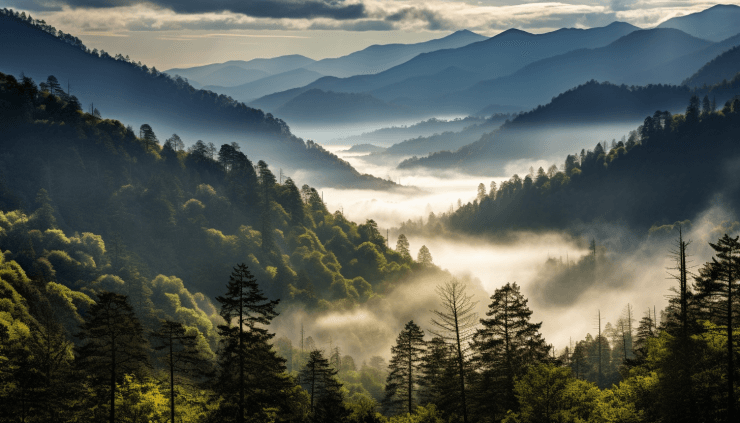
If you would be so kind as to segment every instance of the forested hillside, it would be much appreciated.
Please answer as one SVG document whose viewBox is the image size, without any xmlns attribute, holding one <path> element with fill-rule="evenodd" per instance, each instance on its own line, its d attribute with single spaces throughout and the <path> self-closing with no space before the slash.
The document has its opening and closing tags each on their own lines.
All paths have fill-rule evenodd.
<svg viewBox="0 0 740 423">
<path fill-rule="evenodd" d="M 431 233 L 439 233 L 441 228 L 470 233 L 500 233 L 520 229 L 566 229 L 579 222 L 618 221 L 642 230 L 691 218 L 710 206 L 717 196 L 733 210 L 740 206 L 732 175 L 740 152 L 736 141 L 740 125 L 740 99 L 729 101 L 719 110 L 715 110 L 707 96 L 703 101 L 693 95 L 684 115 L 657 111 L 626 139 L 610 144 L 599 142 L 593 150 L 583 150 L 577 155 L 568 155 L 563 164 L 554 164 L 548 169 L 531 170 L 529 175 L 515 175 L 508 181 L 488 187 L 481 183 L 478 189 L 478 199 L 449 214 L 437 216 L 433 225 L 424 228 Z M 410 221 L 400 229 L 407 232 L 421 229 Z"/>
<path fill-rule="evenodd" d="M 634 123 L 640 122 L 645 115 L 652 115 L 657 109 L 676 113 L 682 111 L 692 95 L 700 96 L 703 103 L 706 96 L 708 103 L 706 107 L 714 107 L 732 99 L 740 86 L 740 78 L 736 76 L 732 80 L 708 87 L 690 89 L 684 86 L 661 85 L 635 86 L 617 85 L 607 82 L 590 81 L 577 87 L 568 90 L 552 99 L 547 105 L 541 105 L 526 113 L 522 113 L 499 129 L 485 134 L 479 140 L 452 151 L 440 151 L 425 157 L 408 159 L 400 164 L 399 168 L 427 167 L 432 168 L 454 169 L 471 174 L 485 173 L 492 166 L 500 165 L 510 159 L 541 157 L 570 150 L 575 141 L 584 137 L 594 137 L 593 133 L 605 124 Z"/>
<path fill-rule="evenodd" d="M 233 143 L 219 147 L 199 142 L 186 151 L 175 133 L 161 144 L 148 124 L 135 131 L 116 121 L 81 111 L 75 99 L 58 90 L 52 78 L 38 87 L 31 79 L 0 75 L 0 131 L 4 134 L 0 162 L 0 337 L 1 421 L 99 421 L 144 418 L 148 421 L 163 421 L 169 414 L 169 380 L 165 376 L 173 361 L 185 360 L 175 366 L 178 416 L 183 421 L 229 421 L 244 403 L 233 396 L 243 386 L 232 370 L 246 353 L 232 350 L 243 337 L 260 357 L 250 356 L 249 375 L 264 371 L 257 382 L 249 381 L 250 408 L 241 411 L 255 421 L 303 419 L 309 412 L 308 397 L 296 384 L 298 369 L 309 360 L 308 350 L 293 348 L 287 339 L 271 340 L 273 333 L 254 331 L 282 312 L 296 307 L 310 313 L 348 309 L 379 300 L 412 277 L 447 277 L 429 261 L 414 261 L 409 251 L 390 249 L 372 219 L 360 225 L 327 210 L 318 192 L 306 185 L 299 189 L 290 178 L 281 181 L 262 160 L 255 164 Z M 358 404 L 383 397 L 378 391 L 384 370 L 376 366 L 356 368 L 342 380 L 353 382 Z M 250 335 L 231 326 L 233 303 L 249 290 Z M 296 357 L 296 365 L 274 354 L 273 343 L 283 357 Z M 112 319 L 118 327 L 100 329 L 106 319 Z M 232 272 L 238 288 L 225 288 Z M 176 342 L 175 353 L 162 348 Z M 120 339 L 109 341 L 116 332 Z"/>
<path fill-rule="evenodd" d="M 304 171 L 311 183 L 326 186 L 352 185 L 356 187 L 393 188 L 393 184 L 368 175 L 360 175 L 347 163 L 321 149 L 314 149 L 301 139 L 294 136 L 285 122 L 269 113 L 249 107 L 229 97 L 208 91 L 194 89 L 182 78 L 170 76 L 120 55 L 112 56 L 104 51 L 90 50 L 78 39 L 55 29 L 46 23 L 3 8 L 0 12 L 0 36 L 4 41 L 0 46 L 0 72 L 20 76 L 21 73 L 38 81 L 44 81 L 52 74 L 58 81 L 57 92 L 76 97 L 81 108 L 88 110 L 91 106 L 99 110 L 102 116 L 114 118 L 136 127 L 146 123 L 156 130 L 179 134 L 189 147 L 198 140 L 216 140 L 219 144 L 235 142 L 250 150 L 253 157 L 276 163 L 287 172 Z"/>
</svg>

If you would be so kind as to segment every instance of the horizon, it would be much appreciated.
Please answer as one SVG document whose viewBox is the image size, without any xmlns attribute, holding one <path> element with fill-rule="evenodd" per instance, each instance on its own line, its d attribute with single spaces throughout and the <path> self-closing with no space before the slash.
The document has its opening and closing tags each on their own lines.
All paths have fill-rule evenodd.
<svg viewBox="0 0 740 423">
<path fill-rule="evenodd" d="M 42 2 L 35 0 L 10 0 L 0 2 L 0 6 L 24 12 L 82 40 L 88 47 L 123 55 L 159 69 L 187 68 L 238 60 L 266 59 L 297 54 L 316 60 L 341 57 L 374 45 L 419 43 L 446 37 L 458 31 L 467 30 L 489 38 L 511 29 L 516 29 L 535 34 L 541 34 L 564 29 L 583 29 L 603 27 L 615 22 L 624 22 L 642 29 L 650 29 L 672 18 L 699 12 L 718 6 L 740 6 L 740 0 L 724 3 L 686 2 L 682 6 L 613 1 L 607 5 L 589 5 L 572 3 L 525 3 L 498 5 L 440 0 L 433 5 L 455 9 L 454 20 L 445 16 L 444 23 L 437 18 L 442 12 L 426 13 L 412 5 L 393 15 L 386 9 L 382 26 L 379 19 L 372 20 L 373 24 L 366 18 L 347 19 L 342 16 L 331 18 L 316 16 L 282 18 L 254 17 L 247 14 L 222 11 L 202 11 L 198 13 L 168 9 L 164 3 L 156 8 L 139 4 L 137 0 L 129 0 L 126 7 L 73 7 L 74 0 L 65 0 Z M 374 8 L 373 16 L 384 16 Z"/>
</svg>

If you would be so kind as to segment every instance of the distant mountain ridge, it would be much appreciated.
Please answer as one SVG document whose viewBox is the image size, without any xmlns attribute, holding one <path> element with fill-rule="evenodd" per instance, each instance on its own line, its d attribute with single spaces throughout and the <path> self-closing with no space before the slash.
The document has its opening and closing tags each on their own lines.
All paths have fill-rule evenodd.
<svg viewBox="0 0 740 423">
<path fill-rule="evenodd" d="M 493 163 L 501 163 L 508 160 L 532 157 L 538 150 L 542 156 L 546 148 L 552 148 L 551 142 L 553 137 L 551 133 L 554 129 L 577 128 L 587 124 L 596 125 L 612 123 L 637 123 L 646 115 L 652 115 L 655 110 L 665 110 L 676 112 L 685 107 L 692 93 L 687 87 L 657 85 L 646 87 L 630 87 L 592 81 L 560 94 L 545 106 L 540 106 L 530 112 L 521 114 L 498 130 L 484 135 L 479 140 L 465 146 L 456 151 L 439 152 L 425 157 L 403 161 L 398 168 L 422 167 L 463 170 L 472 173 L 484 172 Z M 548 139 L 548 143 L 543 143 L 542 139 Z"/>
<path fill-rule="evenodd" d="M 200 85 L 223 85 L 220 78 L 213 77 L 214 74 L 218 75 L 218 72 L 222 72 L 226 69 L 239 69 L 259 72 L 263 75 L 262 77 L 285 72 L 300 68 L 315 62 L 314 60 L 304 56 L 295 54 L 266 59 L 262 58 L 253 59 L 248 61 L 236 60 L 229 61 L 222 63 L 212 64 L 188 68 L 176 68 L 170 69 L 164 72 L 172 75 L 176 75 L 197 81 Z M 240 85 L 251 81 L 242 81 Z"/>
<path fill-rule="evenodd" d="M 705 85 L 712 85 L 717 84 L 725 80 L 731 80 L 740 70 L 740 46 L 734 46 L 706 64 L 694 74 L 681 83 L 690 87 L 699 87 Z"/>
<path fill-rule="evenodd" d="M 694 36 L 712 41 L 720 41 L 737 34 L 740 33 L 740 6 L 734 5 L 716 5 L 703 11 L 679 17 L 672 18 L 658 25 L 658 28 L 675 28 Z"/>
<path fill-rule="evenodd" d="M 452 66 L 467 73 L 466 77 L 470 86 L 479 81 L 509 74 L 526 65 L 541 59 L 581 48 L 599 47 L 610 43 L 638 28 L 625 23 L 614 23 L 606 27 L 585 30 L 575 29 L 565 29 L 543 34 L 531 34 L 515 29 L 511 29 L 486 40 L 477 42 L 455 49 L 447 49 L 421 54 L 403 64 L 374 75 L 360 75 L 347 78 L 324 77 L 308 85 L 305 89 L 317 88 L 339 92 L 369 92 L 382 100 L 389 101 L 398 96 L 390 90 L 386 92 L 383 88 L 396 83 L 413 83 L 413 79 L 442 73 L 443 79 L 433 79 L 422 85 L 424 91 L 416 94 L 415 99 L 436 97 L 457 77 L 454 73 L 443 73 Z M 259 99 L 254 104 L 259 104 L 263 99 Z"/>
<path fill-rule="evenodd" d="M 676 59 L 712 45 L 711 42 L 699 39 L 674 29 L 653 29 L 635 31 L 604 47 L 593 49 L 581 49 L 538 61 L 526 66 L 507 76 L 481 82 L 466 90 L 453 93 L 433 100 L 443 107 L 455 106 L 471 113 L 495 101 L 501 104 L 519 104 L 528 108 L 547 103 L 550 99 L 569 89 L 592 79 L 611 82 L 616 84 L 643 85 L 663 83 L 664 73 L 649 71 L 662 64 L 674 61 L 676 69 L 672 71 L 685 75 L 691 75 L 702 63 L 685 62 L 675 63 Z"/>
<path fill-rule="evenodd" d="M 202 86 L 208 86 L 219 92 L 241 99 L 254 99 L 271 93 L 305 85 L 322 76 L 347 77 L 360 74 L 374 74 L 406 62 L 419 54 L 441 49 L 456 48 L 487 38 L 467 30 L 462 30 L 441 38 L 419 43 L 405 44 L 374 45 L 338 58 L 328 58 L 317 61 L 301 55 L 290 55 L 264 59 L 255 59 L 248 61 L 233 61 L 188 68 L 176 68 L 165 71 L 172 75 L 179 75 L 193 81 Z M 243 72 L 248 70 L 264 72 L 263 78 L 300 69 L 316 73 L 317 78 L 299 85 L 295 83 L 276 86 L 274 91 L 264 92 L 267 87 L 269 91 L 269 83 L 262 84 L 263 88 L 251 92 L 245 92 L 245 88 L 230 89 L 258 80 Z M 244 75 L 244 79 L 239 81 L 240 75 Z"/>
<path fill-rule="evenodd" d="M 202 88 L 217 92 L 226 93 L 231 96 L 240 101 L 248 102 L 257 98 L 276 92 L 301 87 L 314 81 L 322 76 L 321 74 L 304 68 L 298 68 L 285 72 L 266 76 L 256 80 L 236 86 L 229 87 L 208 85 Z"/>
</svg>

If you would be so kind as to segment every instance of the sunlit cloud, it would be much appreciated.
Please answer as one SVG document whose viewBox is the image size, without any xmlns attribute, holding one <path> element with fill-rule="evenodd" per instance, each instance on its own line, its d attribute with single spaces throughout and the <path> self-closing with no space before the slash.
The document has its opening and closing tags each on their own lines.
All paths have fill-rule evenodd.
<svg viewBox="0 0 740 423">
<path fill-rule="evenodd" d="M 335 1 L 295 2 L 291 1 L 263 2 L 234 2 L 234 4 L 283 4 L 293 6 L 306 3 L 303 14 L 277 10 L 273 13 L 258 13 L 229 6 L 231 2 L 216 2 L 217 6 L 203 6 L 209 2 L 175 2 L 171 0 L 154 2 L 97 0 L 33 1 L 22 0 L 13 4 L 18 8 L 31 11 L 42 18 L 84 30 L 119 31 L 209 30 L 214 31 L 271 29 L 276 30 L 408 31 L 445 31 L 468 29 L 490 36 L 512 27 L 535 32 L 544 32 L 564 27 L 586 28 L 605 25 L 615 20 L 625 21 L 643 27 L 654 26 L 672 17 L 700 11 L 714 5 L 706 2 L 680 2 L 641 0 L 608 0 L 578 3 L 548 2 L 509 4 L 482 2 L 478 3 L 440 0 L 425 1 L 411 0 L 402 2 L 373 0 L 364 0 L 360 3 Z M 310 5 L 335 11 L 356 8 L 356 12 L 344 14 L 311 12 Z M 735 0 L 729 3 L 740 4 L 740 0 Z"/>
</svg>

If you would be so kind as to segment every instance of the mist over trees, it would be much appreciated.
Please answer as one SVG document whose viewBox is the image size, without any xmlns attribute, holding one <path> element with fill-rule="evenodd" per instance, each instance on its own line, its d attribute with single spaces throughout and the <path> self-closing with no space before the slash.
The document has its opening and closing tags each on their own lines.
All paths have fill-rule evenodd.
<svg viewBox="0 0 740 423">
<path fill-rule="evenodd" d="M 340 211 L 330 213 L 320 192 L 234 141 L 218 146 L 204 137 L 187 148 L 182 137 L 155 134 L 156 125 L 145 123 L 135 129 L 85 106 L 53 75 L 37 85 L 30 77 L 0 76 L 0 422 L 326 422 L 349 423 L 736 422 L 740 405 L 737 337 L 740 281 L 740 244 L 736 226 L 712 228 L 711 257 L 706 263 L 686 263 L 696 245 L 685 239 L 680 222 L 718 199 L 736 209 L 740 98 L 718 105 L 715 98 L 732 92 L 740 79 L 701 89 L 659 86 L 629 88 L 591 82 L 550 105 L 519 116 L 517 124 L 557 121 L 559 105 L 606 92 L 630 94 L 613 102 L 691 94 L 684 114 L 652 112 L 630 136 L 567 156 L 565 161 L 501 183 L 480 181 L 474 201 L 420 223 L 404 223 L 394 248 L 377 221 L 353 222 Z M 612 304 L 621 316 L 607 323 L 598 309 L 582 309 L 582 318 L 598 321 L 594 331 L 560 349 L 548 343 L 518 282 L 511 280 L 483 298 L 464 277 L 457 279 L 436 265 L 429 247 L 410 243 L 417 234 L 505 235 L 516 230 L 571 229 L 573 222 L 618 221 L 637 229 L 678 238 L 667 253 L 676 263 L 669 271 L 668 305 L 662 310 L 636 310 L 629 304 Z M 296 147 L 283 121 L 225 98 L 194 90 L 186 83 L 123 57 L 90 51 L 77 39 L 27 15 L 3 10 L 0 17 L 39 31 L 90 56 L 128 66 L 157 84 L 176 85 L 182 100 L 213 103 L 230 118 L 248 120 L 284 142 L 275 148 Z M 417 297 L 420 289 L 431 292 L 436 302 L 431 310 L 409 310 L 382 354 L 347 351 L 352 335 L 303 330 L 309 319 L 356 320 L 404 288 Z M 547 259 L 537 294 L 559 305 L 625 265 L 608 256 L 594 238 L 586 255 L 573 260 Z M 360 177 L 346 164 L 310 140 L 302 153 L 371 186 L 379 181 Z M 292 313 L 297 318 L 277 324 L 279 316 Z M 475 314 L 477 304 L 486 306 L 485 315 Z"/>
</svg>

